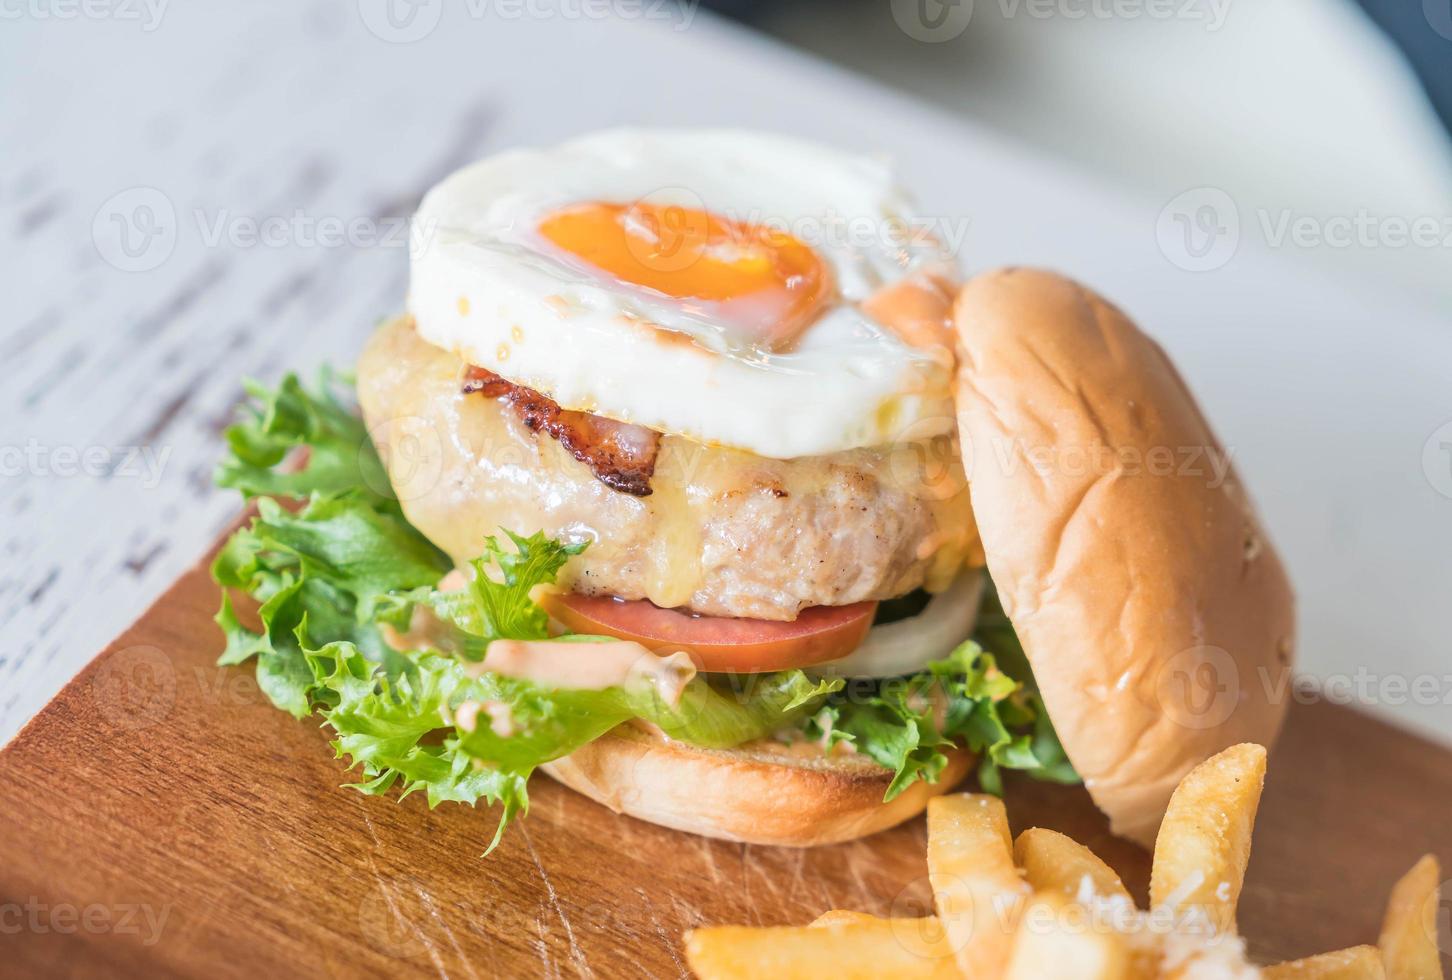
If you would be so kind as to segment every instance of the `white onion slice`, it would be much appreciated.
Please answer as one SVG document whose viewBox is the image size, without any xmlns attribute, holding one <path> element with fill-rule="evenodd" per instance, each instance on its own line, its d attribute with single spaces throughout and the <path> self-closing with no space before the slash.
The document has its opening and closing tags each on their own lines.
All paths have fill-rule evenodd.
<svg viewBox="0 0 1452 980">
<path fill-rule="evenodd" d="M 916 673 L 927 663 L 945 656 L 972 634 L 981 603 L 985 574 L 982 569 L 972 569 L 959 576 L 949 588 L 933 596 L 921 613 L 916 616 L 872 628 L 862 644 L 846 657 L 807 668 L 809 673 L 823 676 L 881 678 Z"/>
</svg>

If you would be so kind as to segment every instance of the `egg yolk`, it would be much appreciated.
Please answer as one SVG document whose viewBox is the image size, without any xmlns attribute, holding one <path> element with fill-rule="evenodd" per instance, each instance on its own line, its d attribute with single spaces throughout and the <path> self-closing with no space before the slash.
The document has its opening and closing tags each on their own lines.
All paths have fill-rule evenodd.
<svg viewBox="0 0 1452 980">
<path fill-rule="evenodd" d="M 539 233 L 552 244 L 613 279 L 676 299 L 689 309 L 723 324 L 745 341 L 773 350 L 785 348 L 820 315 L 834 293 L 829 270 L 814 250 L 785 231 L 740 222 L 698 209 L 641 202 L 630 204 L 586 202 L 551 211 L 539 224 Z"/>
</svg>

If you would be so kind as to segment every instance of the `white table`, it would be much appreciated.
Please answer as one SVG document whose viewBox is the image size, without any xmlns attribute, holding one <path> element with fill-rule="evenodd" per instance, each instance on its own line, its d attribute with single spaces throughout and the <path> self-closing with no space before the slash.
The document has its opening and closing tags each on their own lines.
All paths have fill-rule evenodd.
<svg viewBox="0 0 1452 980">
<path fill-rule="evenodd" d="M 1164 201 L 1125 199 L 1003 140 L 702 16 L 632 22 L 560 15 L 503 20 L 499 4 L 422 0 L 412 27 L 438 25 L 416 43 L 385 41 L 384 0 L 165 5 L 153 24 L 144 5 L 116 2 L 91 18 L 23 17 L 0 30 L 0 269 L 4 270 L 0 403 L 0 624 L 0 742 L 9 736 L 203 550 L 238 507 L 235 496 L 210 489 L 209 473 L 245 374 L 273 380 L 286 369 L 350 360 L 376 320 L 400 307 L 407 280 L 400 225 L 423 190 L 458 165 L 513 143 L 550 141 L 607 124 L 738 124 L 781 129 L 859 149 L 891 149 L 928 213 L 972 222 L 962 257 L 967 268 L 1022 261 L 1070 270 L 1120 301 L 1172 350 L 1249 480 L 1301 589 L 1302 666 L 1321 676 L 1371 672 L 1370 709 L 1452 739 L 1452 660 L 1452 455 L 1432 435 L 1452 441 L 1452 317 L 1397 295 L 1356 292 L 1245 245 L 1214 272 L 1190 273 L 1169 260 L 1156 238 Z M 1437 697 L 1406 705 L 1385 679 L 1435 675 Z M 326 239 L 330 226 L 351 222 L 344 244 Z M 266 222 L 270 238 L 258 243 L 248 221 Z M 1170 238 L 1168 254 L 1190 264 Z M 118 249 L 124 228 L 134 254 Z"/>
</svg>

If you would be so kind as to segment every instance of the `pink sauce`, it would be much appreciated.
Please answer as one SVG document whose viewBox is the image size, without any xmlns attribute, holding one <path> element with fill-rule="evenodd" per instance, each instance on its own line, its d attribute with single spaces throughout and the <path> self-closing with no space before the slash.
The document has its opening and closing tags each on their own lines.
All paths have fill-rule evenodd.
<svg viewBox="0 0 1452 980">
<path fill-rule="evenodd" d="M 686 653 L 680 652 L 661 657 L 632 641 L 614 641 L 597 643 L 497 640 L 489 645 L 484 662 L 470 669 L 476 673 L 489 672 L 558 689 L 599 690 L 644 682 L 651 684 L 666 703 L 677 704 L 686 686 L 697 672 Z"/>
</svg>

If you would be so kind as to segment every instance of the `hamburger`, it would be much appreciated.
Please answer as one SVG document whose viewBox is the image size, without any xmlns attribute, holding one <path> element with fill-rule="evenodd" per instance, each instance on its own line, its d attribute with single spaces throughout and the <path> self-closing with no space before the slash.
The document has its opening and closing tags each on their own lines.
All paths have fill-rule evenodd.
<svg viewBox="0 0 1452 980">
<path fill-rule="evenodd" d="M 963 275 L 954 261 L 954 227 L 915 215 L 883 165 L 796 140 L 747 132 L 616 130 L 546 149 L 507 151 L 453 174 L 427 194 L 414 221 L 407 311 L 377 327 L 358 361 L 355 394 L 337 377 L 251 388 L 216 479 L 256 502 L 257 516 L 228 540 L 216 560 L 226 664 L 255 660 L 259 687 L 298 718 L 319 711 L 368 793 L 424 793 L 429 801 L 498 804 L 504 825 L 528 806 L 527 782 L 536 769 L 616 811 L 700 835 L 801 846 L 853 839 L 906 820 L 970 773 L 996 791 L 1004 769 L 1086 787 L 1121 835 L 1150 840 L 1181 775 L 1229 744 L 1274 739 L 1293 650 L 1292 596 L 1282 567 L 1227 456 L 1165 354 L 1115 307 L 1066 277 L 1026 268 Z M 257 602 L 257 619 L 244 623 L 232 594 Z"/>
</svg>

